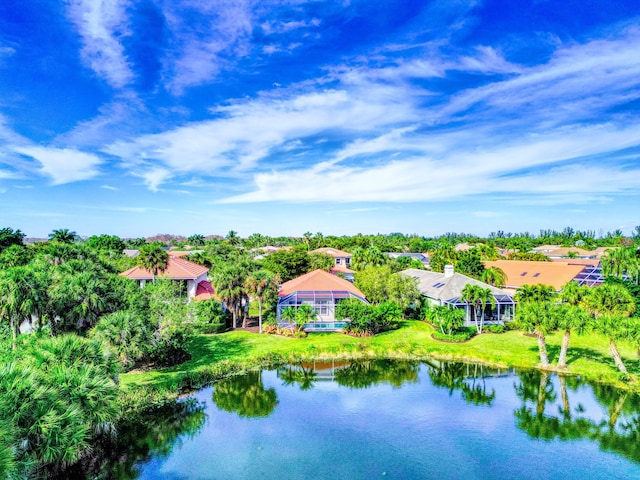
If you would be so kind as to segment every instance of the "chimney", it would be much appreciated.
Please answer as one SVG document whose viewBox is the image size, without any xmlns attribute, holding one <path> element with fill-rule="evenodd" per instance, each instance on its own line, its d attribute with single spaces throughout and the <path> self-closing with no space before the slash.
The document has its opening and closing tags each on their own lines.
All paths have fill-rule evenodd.
<svg viewBox="0 0 640 480">
<path fill-rule="evenodd" d="M 452 265 L 445 265 L 444 270 L 444 277 L 447 278 L 452 277 L 454 274 L 454 266 Z"/>
</svg>

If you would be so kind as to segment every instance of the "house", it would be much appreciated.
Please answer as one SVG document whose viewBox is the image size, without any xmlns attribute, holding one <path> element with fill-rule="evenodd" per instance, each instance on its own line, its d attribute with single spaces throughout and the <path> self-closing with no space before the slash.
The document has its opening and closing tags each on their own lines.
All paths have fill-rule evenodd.
<svg viewBox="0 0 640 480">
<path fill-rule="evenodd" d="M 564 286 L 569 282 L 581 278 L 582 273 L 587 273 L 598 268 L 579 263 L 575 260 L 544 262 L 532 261 L 502 260 L 496 261 L 487 261 L 483 262 L 486 268 L 496 267 L 502 270 L 506 276 L 506 290 L 514 291 L 525 285 L 533 285 L 538 284 L 549 285 L 557 292 L 561 291 Z"/>
<path fill-rule="evenodd" d="M 174 256 L 170 254 L 167 267 L 164 272 L 159 272 L 156 278 L 183 282 L 185 285 L 188 299 L 205 299 L 212 298 L 213 294 L 213 289 L 211 285 L 207 280 L 207 276 L 209 268 L 196 264 L 178 256 Z M 153 273 L 139 266 L 137 266 L 119 274 L 121 276 L 138 281 L 142 288 L 148 280 L 153 281 Z"/>
<path fill-rule="evenodd" d="M 587 250 L 577 247 L 565 247 L 550 245 L 544 245 L 533 249 L 530 251 L 541 253 L 550 258 L 551 259 L 566 259 L 569 257 L 573 257 L 583 259 L 600 259 L 607 251 L 618 247 L 599 247 L 593 250 Z"/>
<path fill-rule="evenodd" d="M 318 269 L 284 283 L 280 286 L 277 310 L 278 321 L 281 326 L 288 326 L 289 324 L 281 321 L 281 314 L 283 309 L 289 307 L 297 307 L 304 304 L 309 305 L 317 312 L 316 320 L 305 325 L 304 330 L 309 331 L 334 331 L 342 329 L 347 323 L 343 320 L 338 322 L 335 318 L 335 307 L 340 301 L 350 298 L 356 298 L 367 304 L 364 294 L 351 282 L 325 271 Z"/>
<path fill-rule="evenodd" d="M 326 247 L 322 247 L 309 252 L 314 253 L 323 254 L 332 257 L 334 260 L 334 266 L 330 272 L 335 274 L 339 273 L 342 274 L 347 280 L 352 281 L 354 280 L 355 271 L 350 268 L 351 259 L 352 255 L 350 253 L 333 248 Z"/>
<path fill-rule="evenodd" d="M 511 294 L 505 290 L 497 288 L 454 271 L 454 267 L 446 264 L 444 273 L 415 269 L 408 269 L 399 273 L 418 280 L 418 289 L 431 305 L 446 306 L 465 309 L 466 314 L 465 325 L 470 326 L 472 321 L 471 307 L 461 298 L 463 289 L 467 284 L 476 285 L 490 290 L 495 300 L 496 306 L 492 309 L 489 304 L 486 313 L 486 323 L 502 323 L 513 319 L 515 303 Z"/>
<path fill-rule="evenodd" d="M 425 267 L 429 267 L 429 258 L 427 254 L 423 253 L 418 253 L 396 252 L 385 252 L 385 255 L 392 259 L 397 259 L 403 257 L 407 257 L 421 262 Z"/>
</svg>

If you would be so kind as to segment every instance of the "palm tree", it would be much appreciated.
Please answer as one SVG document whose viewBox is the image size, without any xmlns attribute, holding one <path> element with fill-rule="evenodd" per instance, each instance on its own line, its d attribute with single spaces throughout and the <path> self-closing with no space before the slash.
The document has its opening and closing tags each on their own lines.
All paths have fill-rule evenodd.
<svg viewBox="0 0 640 480">
<path fill-rule="evenodd" d="M 314 235 L 310 232 L 308 231 L 303 234 L 303 240 L 307 247 L 307 250 L 310 250 L 310 243 L 313 236 Z"/>
<path fill-rule="evenodd" d="M 564 330 L 560 353 L 558 361 L 558 368 L 566 368 L 566 358 L 570 341 L 571 330 L 575 330 L 580 334 L 584 332 L 588 324 L 588 318 L 585 311 L 579 306 L 588 293 L 588 287 L 579 285 L 577 282 L 569 281 L 563 288 L 560 294 L 560 298 L 566 304 L 556 306 L 555 314 L 558 327 Z"/>
<path fill-rule="evenodd" d="M 586 330 L 589 322 L 589 318 L 586 311 L 579 306 L 567 304 L 554 305 L 553 314 L 556 320 L 557 327 L 564 330 L 558 362 L 558 368 L 566 368 L 566 359 L 570 341 L 571 330 L 575 330 L 580 334 Z"/>
<path fill-rule="evenodd" d="M 266 270 L 258 270 L 247 277 L 245 284 L 249 292 L 249 295 L 258 300 L 259 306 L 259 333 L 262 333 L 262 320 L 263 302 L 276 294 L 279 282 L 277 278 L 270 272 Z"/>
<path fill-rule="evenodd" d="M 496 300 L 489 288 L 483 288 L 478 285 L 466 284 L 462 290 L 460 300 L 464 301 L 469 307 L 473 306 L 474 319 L 478 333 L 482 333 L 484 323 L 486 306 L 490 304 L 493 310 L 496 305 Z"/>
<path fill-rule="evenodd" d="M 518 303 L 535 302 L 539 302 L 550 301 L 554 297 L 555 293 L 553 287 L 536 283 L 535 285 L 524 285 L 518 289 L 514 298 Z"/>
<path fill-rule="evenodd" d="M 353 253 L 350 265 L 354 270 L 362 270 L 367 267 L 374 266 L 381 266 L 386 264 L 390 259 L 386 256 L 376 247 L 371 246 L 367 248 L 358 247 Z"/>
<path fill-rule="evenodd" d="M 298 330 L 301 330 L 304 326 L 304 325 L 313 321 L 317 318 L 318 314 L 316 310 L 309 305 L 304 304 L 299 306 L 296 310 L 295 316 L 294 320 Z"/>
<path fill-rule="evenodd" d="M 640 260 L 638 256 L 638 252 L 635 247 L 622 247 L 616 249 L 608 250 L 601 260 L 602 269 L 603 275 L 612 275 L 621 278 L 626 274 L 631 279 L 638 283 L 640 271 Z"/>
<path fill-rule="evenodd" d="M 506 284 L 507 277 L 504 271 L 497 267 L 491 266 L 493 267 L 486 268 L 482 273 L 481 280 L 486 283 L 498 288 L 503 288 Z"/>
<path fill-rule="evenodd" d="M 227 309 L 232 312 L 233 322 L 233 328 L 238 328 L 237 320 L 241 311 L 243 302 L 248 298 L 245 285 L 245 279 L 246 273 L 239 265 L 233 264 L 227 264 L 218 269 L 215 273 L 212 280 L 216 295 L 220 301 L 224 303 Z"/>
<path fill-rule="evenodd" d="M 71 231 L 68 229 L 54 229 L 48 236 L 49 240 L 61 243 L 70 244 L 74 243 L 79 237 L 75 231 Z"/>
<path fill-rule="evenodd" d="M 529 301 L 521 304 L 517 312 L 516 320 L 521 329 L 535 334 L 537 339 L 541 366 L 546 368 L 549 364 L 549 361 L 546 346 L 545 336 L 555 327 L 555 321 L 553 313 L 553 304 L 548 301 L 533 302 Z"/>
<path fill-rule="evenodd" d="M 205 243 L 205 239 L 204 235 L 200 234 L 194 234 L 187 239 L 190 245 L 195 246 L 203 246 Z"/>
<path fill-rule="evenodd" d="M 627 319 L 635 310 L 635 302 L 633 297 L 624 286 L 616 284 L 605 284 L 592 288 L 585 298 L 583 302 L 585 306 L 595 317 L 595 328 L 609 338 L 610 346 L 610 351 L 618 368 L 623 374 L 628 375 L 628 372 L 621 358 L 616 342 L 621 339 L 628 337 L 629 326 Z"/>
<path fill-rule="evenodd" d="M 227 235 L 226 239 L 229 244 L 234 246 L 238 244 L 240 240 L 238 236 L 237 237 L 237 232 L 233 230 L 230 230 Z"/>
<path fill-rule="evenodd" d="M 14 267 L 0 272 L 0 319 L 9 326 L 11 332 L 12 342 L 12 349 L 16 349 L 16 342 L 19 331 L 20 324 L 26 319 L 30 320 L 34 305 L 30 296 L 29 279 L 30 277 L 28 267 Z"/>
<path fill-rule="evenodd" d="M 158 272 L 163 272 L 168 268 L 169 256 L 167 252 L 158 244 L 152 243 L 140 247 L 139 254 L 136 258 L 137 265 L 152 272 L 153 282 L 155 283 Z"/>
</svg>

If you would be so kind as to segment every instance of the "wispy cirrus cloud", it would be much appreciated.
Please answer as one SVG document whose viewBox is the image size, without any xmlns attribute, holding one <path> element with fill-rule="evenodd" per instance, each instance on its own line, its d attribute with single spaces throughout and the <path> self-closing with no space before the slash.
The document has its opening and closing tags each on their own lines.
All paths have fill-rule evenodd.
<svg viewBox="0 0 640 480">
<path fill-rule="evenodd" d="M 577 195 L 612 193 L 637 195 L 640 191 L 640 167 L 634 162 L 587 167 L 579 162 L 586 157 L 619 150 L 640 144 L 640 125 L 624 128 L 609 126 L 578 127 L 570 134 L 566 131 L 542 138 L 535 136 L 515 141 L 510 145 L 477 151 L 473 144 L 449 151 L 439 157 L 415 155 L 411 158 L 392 161 L 370 167 L 346 166 L 329 162 L 315 167 L 258 174 L 254 176 L 256 191 L 223 199 L 223 203 L 263 202 L 267 201 L 322 202 L 328 199 L 338 202 L 411 202 L 452 200 L 477 195 L 503 194 L 569 196 L 575 201 Z M 421 143 L 429 149 L 429 136 L 411 140 L 415 152 Z"/>
<path fill-rule="evenodd" d="M 82 40 L 83 46 L 81 52 L 82 59 L 95 73 L 106 81 L 114 88 L 123 88 L 133 80 L 134 76 L 130 64 L 125 55 L 122 39 L 129 34 L 127 22 L 127 9 L 131 0 L 68 0 L 68 8 L 69 16 L 77 28 Z"/>
<path fill-rule="evenodd" d="M 417 120 L 418 116 L 410 102 L 383 94 L 387 87 L 380 86 L 366 92 L 331 90 L 297 95 L 285 100 L 277 98 L 263 98 L 250 102 L 217 108 L 216 112 L 222 118 L 191 124 L 163 133 L 139 137 L 133 141 L 117 142 L 105 148 L 106 153 L 120 157 L 129 168 L 138 171 L 150 165 L 163 165 L 149 169 L 149 184 L 153 189 L 173 174 L 181 174 L 197 171 L 213 175 L 236 175 L 254 167 L 277 147 L 283 147 L 285 151 L 291 150 L 290 140 L 294 139 L 302 143 L 304 138 L 332 130 L 343 130 L 362 133 L 384 128 L 397 122 Z M 371 102 L 371 95 L 377 96 L 377 102 Z"/>
<path fill-rule="evenodd" d="M 54 185 L 58 185 L 78 181 L 85 180 L 93 178 L 99 174 L 98 166 L 102 163 L 101 159 L 95 155 L 71 149 L 59 149 L 35 146 L 15 147 L 15 152 L 32 158 L 39 162 L 41 166 L 40 169 L 41 173 L 51 177 Z"/>
<path fill-rule="evenodd" d="M 167 88 L 175 94 L 181 94 L 185 88 L 211 81 L 231 58 L 244 56 L 250 47 L 250 37 L 252 29 L 252 13 L 250 1 L 242 0 L 225 0 L 218 2 L 196 2 L 187 0 L 168 3 L 164 12 L 168 27 L 174 38 L 172 47 L 164 59 L 164 77 Z"/>
</svg>

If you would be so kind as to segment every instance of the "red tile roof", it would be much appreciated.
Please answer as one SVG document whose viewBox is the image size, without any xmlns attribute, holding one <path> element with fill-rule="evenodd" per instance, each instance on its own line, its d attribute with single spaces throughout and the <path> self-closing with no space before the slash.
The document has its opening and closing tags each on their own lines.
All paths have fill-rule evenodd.
<svg viewBox="0 0 640 480">
<path fill-rule="evenodd" d="M 158 278 L 181 280 L 195 279 L 209 272 L 208 268 L 194 263 L 179 257 L 169 255 L 168 268 L 163 272 L 158 272 Z M 152 271 L 144 269 L 139 266 L 137 266 L 119 274 L 122 276 L 136 280 L 149 280 L 153 279 Z"/>
<path fill-rule="evenodd" d="M 347 291 L 353 294 L 364 298 L 364 294 L 350 282 L 337 276 L 322 270 L 318 269 L 313 271 L 282 284 L 279 292 L 279 296 L 284 296 L 289 295 L 297 291 Z"/>
<path fill-rule="evenodd" d="M 350 253 L 333 248 L 327 247 L 323 247 L 312 251 L 309 253 L 318 253 L 327 255 L 335 258 L 336 257 L 349 257 L 349 259 L 352 255 Z"/>
<path fill-rule="evenodd" d="M 194 299 L 199 300 L 209 300 L 214 298 L 214 289 L 211 283 L 205 280 L 198 283 Z"/>
</svg>

